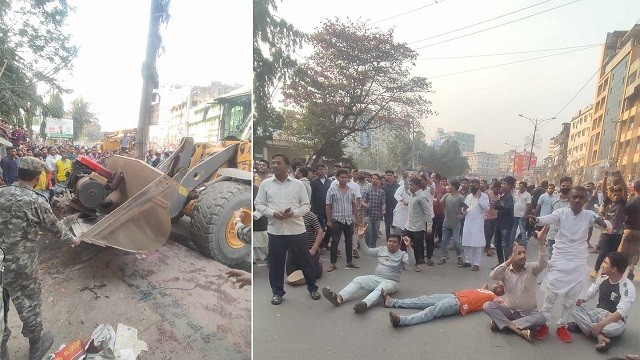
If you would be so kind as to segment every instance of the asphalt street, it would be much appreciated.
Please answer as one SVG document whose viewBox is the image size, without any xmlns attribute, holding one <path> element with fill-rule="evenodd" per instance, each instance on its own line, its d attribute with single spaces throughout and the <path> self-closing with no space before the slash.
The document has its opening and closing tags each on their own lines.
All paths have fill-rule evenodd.
<svg viewBox="0 0 640 360">
<path fill-rule="evenodd" d="M 351 358 L 374 359 L 415 359 L 420 358 L 443 359 L 560 359 L 567 360 L 602 359 L 640 352 L 640 299 L 636 299 L 627 322 L 629 328 L 605 355 L 594 350 L 595 340 L 575 333 L 571 344 L 562 343 L 555 334 L 555 327 L 551 327 L 549 336 L 545 340 L 529 343 L 514 334 L 498 334 L 490 331 L 488 317 L 482 312 L 440 318 L 428 323 L 395 329 L 390 324 L 387 310 L 380 303 L 359 316 L 352 310 L 359 297 L 337 308 L 325 299 L 313 302 L 304 286 L 293 287 L 285 284 L 286 295 L 281 306 L 270 305 L 271 292 L 268 279 L 268 268 L 262 264 L 254 266 L 253 313 L 254 334 L 253 349 L 254 359 L 347 359 Z M 431 267 L 424 266 L 420 274 L 410 269 L 403 272 L 398 292 L 393 296 L 403 298 L 438 293 L 449 293 L 459 290 L 479 287 L 482 283 L 492 281 L 489 277 L 490 267 L 497 265 L 497 258 L 483 256 L 480 271 L 475 272 L 457 267 L 455 260 Z M 356 276 L 372 274 L 377 262 L 376 258 L 362 256 L 354 261 L 361 269 L 346 269 L 344 256 L 338 260 L 338 270 L 331 273 L 326 272 L 318 282 L 320 288 L 327 286 L 338 292 Z M 536 261 L 538 252 L 536 240 L 532 238 L 528 250 L 530 254 L 527 261 Z M 322 263 L 325 268 L 329 265 L 328 252 L 322 256 Z M 554 325 L 560 311 L 560 302 L 554 308 Z M 394 309 L 400 314 L 410 314 L 416 310 Z M 538 305 L 542 305 L 544 294 L 538 290 Z M 590 254 L 590 264 L 595 263 L 596 255 Z M 639 281 L 634 281 L 635 288 L 640 290 Z M 539 281 L 546 275 L 546 271 L 540 275 Z M 437 248 L 435 254 L 439 259 L 440 252 Z M 595 305 L 595 299 L 587 304 Z"/>
</svg>

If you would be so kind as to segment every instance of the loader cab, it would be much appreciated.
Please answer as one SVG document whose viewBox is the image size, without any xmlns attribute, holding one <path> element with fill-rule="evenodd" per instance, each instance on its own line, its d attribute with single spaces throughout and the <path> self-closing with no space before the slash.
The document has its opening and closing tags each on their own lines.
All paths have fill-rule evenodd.
<svg viewBox="0 0 640 360">
<path fill-rule="evenodd" d="M 251 140 L 251 134 L 252 113 L 251 108 L 251 87 L 242 87 L 229 93 L 218 97 L 213 102 L 207 103 L 203 113 L 203 121 L 208 118 L 209 114 L 217 110 L 218 116 L 217 142 L 226 141 L 230 141 Z"/>
</svg>

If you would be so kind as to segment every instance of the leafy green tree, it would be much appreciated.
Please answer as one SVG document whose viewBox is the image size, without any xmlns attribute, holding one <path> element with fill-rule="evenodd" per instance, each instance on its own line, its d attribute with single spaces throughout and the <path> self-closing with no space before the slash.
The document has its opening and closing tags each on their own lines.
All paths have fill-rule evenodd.
<svg viewBox="0 0 640 360">
<path fill-rule="evenodd" d="M 283 128 L 284 118 L 282 114 L 273 107 L 273 94 L 279 84 L 286 81 L 288 73 L 297 65 L 291 54 L 296 48 L 300 48 L 305 38 L 304 34 L 286 21 L 273 14 L 277 9 L 277 0 L 253 0 L 253 56 L 254 84 L 253 88 L 254 104 L 254 148 L 261 148 L 265 146 L 267 141 L 273 139 L 274 132 Z"/>
<path fill-rule="evenodd" d="M 418 54 L 405 44 L 395 42 L 393 30 L 377 31 L 362 22 L 343 22 L 337 20 L 326 20 L 309 38 L 315 50 L 312 55 L 294 71 L 283 91 L 286 104 L 301 112 L 300 120 L 294 123 L 287 123 L 286 133 L 312 145 L 316 162 L 349 137 L 360 132 L 378 128 L 408 116 L 419 118 L 431 113 L 425 94 L 431 92 L 431 84 L 425 77 L 415 77 L 410 74 Z"/>
<path fill-rule="evenodd" d="M 98 121 L 92 120 L 85 124 L 85 125 L 77 137 L 80 140 L 87 144 L 94 144 L 98 142 L 103 139 L 103 133 L 100 125 Z"/>
<path fill-rule="evenodd" d="M 82 97 L 75 99 L 72 103 L 72 107 L 70 113 L 71 119 L 73 120 L 74 140 L 77 140 L 82 132 L 85 126 L 95 120 L 96 120 L 96 116 L 89 108 L 90 104 L 82 99 Z"/>
<path fill-rule="evenodd" d="M 0 116 L 11 123 L 28 126 L 37 109 L 43 106 L 43 99 L 37 94 L 37 85 L 42 84 L 57 92 L 65 92 L 60 81 L 60 75 L 71 68 L 71 63 L 77 51 L 64 27 L 68 15 L 71 9 L 66 0 L 5 0 L 0 2 L 0 69 L 5 67 L 0 77 Z"/>
</svg>

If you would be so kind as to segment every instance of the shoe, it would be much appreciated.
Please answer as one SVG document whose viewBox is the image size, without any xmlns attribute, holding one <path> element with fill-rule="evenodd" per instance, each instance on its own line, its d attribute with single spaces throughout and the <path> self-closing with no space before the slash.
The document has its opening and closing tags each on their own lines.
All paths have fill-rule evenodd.
<svg viewBox="0 0 640 360">
<path fill-rule="evenodd" d="M 359 314 L 364 312 L 366 311 L 368 307 L 366 303 L 363 301 L 359 301 L 361 302 L 356 303 L 353 309 L 355 312 Z"/>
<path fill-rule="evenodd" d="M 274 305 L 279 305 L 281 304 L 283 299 L 282 296 L 276 295 L 274 295 L 271 300 L 271 303 Z"/>
<path fill-rule="evenodd" d="M 351 262 L 352 263 L 347 263 L 346 266 L 348 268 L 356 268 L 356 269 L 360 267 L 355 264 Z"/>
<path fill-rule="evenodd" d="M 464 263 L 461 257 L 458 257 L 457 264 L 459 266 L 463 265 Z"/>
<path fill-rule="evenodd" d="M 473 266 L 469 263 L 464 263 L 460 265 L 459 266 L 458 264 L 459 268 L 464 268 L 471 267 Z"/>
<path fill-rule="evenodd" d="M 566 343 L 570 343 L 572 339 L 570 334 L 568 331 L 566 326 L 558 326 L 556 330 L 556 333 L 560 340 Z"/>
<path fill-rule="evenodd" d="M 543 324 L 538 330 L 536 337 L 536 339 L 541 340 L 545 339 L 547 337 L 549 330 L 548 326 L 544 325 Z"/>
<path fill-rule="evenodd" d="M 441 258 L 438 263 L 438 265 L 441 265 L 446 263 L 446 259 L 445 258 Z"/>
<path fill-rule="evenodd" d="M 320 300 L 321 297 L 319 293 L 317 292 L 319 291 L 312 291 L 311 293 L 310 291 L 310 295 L 313 300 Z"/>
<path fill-rule="evenodd" d="M 434 266 L 434 263 L 432 259 L 427 259 L 426 263 L 427 263 L 428 266 Z"/>
<path fill-rule="evenodd" d="M 477 271 L 479 270 L 479 266 L 477 265 L 473 265 L 471 269 L 471 271 Z"/>
<path fill-rule="evenodd" d="M 414 271 L 417 272 L 421 272 L 421 268 L 417 265 L 414 267 Z"/>
<path fill-rule="evenodd" d="M 29 360 L 40 360 L 46 355 L 48 351 L 51 347 L 54 341 L 54 337 L 52 333 L 46 331 L 45 333 L 29 339 Z"/>
<path fill-rule="evenodd" d="M 360 258 L 359 254 L 357 250 L 353 250 L 353 257 L 356 258 Z"/>
<path fill-rule="evenodd" d="M 581 330 L 577 323 L 573 322 L 571 322 L 566 325 L 568 331 L 572 333 L 577 333 L 581 332 Z"/>
<path fill-rule="evenodd" d="M 327 287 L 322 288 L 322 292 L 323 296 L 335 306 L 337 307 L 341 305 L 338 301 L 337 296 L 334 292 Z"/>
<path fill-rule="evenodd" d="M 400 317 L 396 314 L 394 312 L 390 311 L 389 314 L 389 318 L 391 323 L 393 327 L 397 327 L 400 326 Z"/>
</svg>

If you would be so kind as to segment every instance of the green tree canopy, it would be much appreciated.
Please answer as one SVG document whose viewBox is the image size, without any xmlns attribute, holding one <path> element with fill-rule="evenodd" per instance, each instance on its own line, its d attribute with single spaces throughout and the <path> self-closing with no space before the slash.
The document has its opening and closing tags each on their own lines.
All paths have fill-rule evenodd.
<svg viewBox="0 0 640 360">
<path fill-rule="evenodd" d="M 91 103 L 85 102 L 82 97 L 75 99 L 72 103 L 72 107 L 70 112 L 70 116 L 73 121 L 74 135 L 74 140 L 77 140 L 80 136 L 84 128 L 93 121 L 96 120 L 96 116 L 89 108 Z"/>
<path fill-rule="evenodd" d="M 403 120 L 409 116 L 420 118 L 431 113 L 425 94 L 431 92 L 431 84 L 425 77 L 416 77 L 409 75 L 418 54 L 405 44 L 395 42 L 393 30 L 379 31 L 361 22 L 343 22 L 337 19 L 325 21 L 309 38 L 315 49 L 313 54 L 294 71 L 283 92 L 287 105 L 301 112 L 298 122 L 287 123 L 286 133 L 310 144 L 313 148 L 316 162 L 353 134 Z"/>
<path fill-rule="evenodd" d="M 254 148 L 262 148 L 268 140 L 273 139 L 273 132 L 283 129 L 284 121 L 283 115 L 273 107 L 273 92 L 279 83 L 286 81 L 287 75 L 297 64 L 291 53 L 302 45 L 305 38 L 304 34 L 286 21 L 273 14 L 277 9 L 276 0 L 253 0 L 253 59 L 254 81 L 253 89 L 254 95 Z"/>
<path fill-rule="evenodd" d="M 0 69 L 4 68 L 0 76 L 0 117 L 5 118 L 8 122 L 21 125 L 26 122 L 28 127 L 38 107 L 43 106 L 43 98 L 37 94 L 36 84 L 44 84 L 57 92 L 65 92 L 58 77 L 65 71 L 71 69 L 71 62 L 76 54 L 77 50 L 64 30 L 65 21 L 71 9 L 66 0 L 0 0 Z"/>
</svg>

